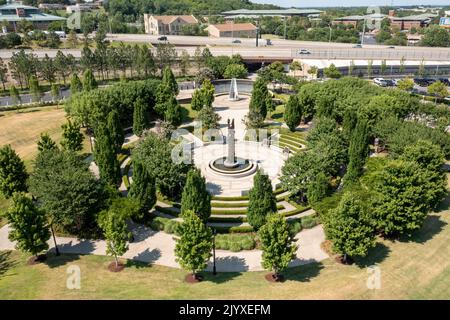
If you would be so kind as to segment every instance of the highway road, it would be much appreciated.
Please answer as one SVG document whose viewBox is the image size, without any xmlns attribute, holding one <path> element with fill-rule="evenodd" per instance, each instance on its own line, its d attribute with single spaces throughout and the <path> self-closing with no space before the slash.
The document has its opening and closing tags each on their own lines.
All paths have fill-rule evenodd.
<svg viewBox="0 0 450 320">
<path fill-rule="evenodd" d="M 231 55 L 239 53 L 245 58 L 263 57 L 272 58 L 301 58 L 299 57 L 314 59 L 372 59 L 376 60 L 378 59 L 397 60 L 403 57 L 408 60 L 446 61 L 450 61 L 450 48 L 408 47 L 399 46 L 394 48 L 390 48 L 384 45 L 364 45 L 363 48 L 354 48 L 352 44 L 299 41 L 279 39 L 272 40 L 273 45 L 266 45 L 264 40 L 260 40 L 260 47 L 255 47 L 255 39 L 248 39 L 238 38 L 242 42 L 238 44 L 233 44 L 231 38 L 216 38 L 192 36 L 168 36 L 168 41 L 174 45 L 179 53 L 184 49 L 191 55 L 193 55 L 197 46 L 208 46 L 213 55 Z M 137 34 L 111 34 L 106 38 L 112 41 L 141 42 L 151 43 L 155 44 L 159 42 L 156 36 Z M 45 49 L 33 51 L 41 58 L 46 54 L 53 58 L 56 54 L 57 50 Z M 0 57 L 3 59 L 9 59 L 15 50 L 0 50 Z M 81 50 L 77 49 L 63 49 L 63 53 L 69 53 L 79 58 L 81 55 Z M 297 52 L 301 49 L 307 49 L 311 54 L 301 55 Z"/>
</svg>

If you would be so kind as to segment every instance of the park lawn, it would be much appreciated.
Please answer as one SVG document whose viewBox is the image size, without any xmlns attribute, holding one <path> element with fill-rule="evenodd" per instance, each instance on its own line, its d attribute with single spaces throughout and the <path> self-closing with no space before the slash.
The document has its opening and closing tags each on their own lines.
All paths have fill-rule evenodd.
<svg viewBox="0 0 450 320">
<path fill-rule="evenodd" d="M 58 143 L 61 139 L 61 125 L 66 122 L 66 113 L 62 107 L 54 106 L 28 109 L 24 109 L 17 111 L 0 112 L 0 128 L 3 128 L 0 132 L 0 146 L 10 144 L 24 161 L 29 169 L 31 162 L 35 157 L 37 153 L 37 148 L 36 144 L 39 139 L 41 133 L 46 132 Z M 83 152 L 89 151 L 89 142 L 85 138 Z"/>
<path fill-rule="evenodd" d="M 421 230 L 414 235 L 410 241 L 391 241 L 379 240 L 376 248 L 371 251 L 369 258 L 358 260 L 357 264 L 350 266 L 344 266 L 328 259 L 320 263 L 315 263 L 290 269 L 285 273 L 287 280 L 283 283 L 268 283 L 264 278 L 265 272 L 229 273 L 220 273 L 217 277 L 207 273 L 204 281 L 193 285 L 184 283 L 185 271 L 166 267 L 130 262 L 127 268 L 120 273 L 111 273 L 105 268 L 112 261 L 112 257 L 67 255 L 49 258 L 47 263 L 33 266 L 25 265 L 27 256 L 16 251 L 8 252 L 0 252 L 0 299 L 192 299 L 450 299 L 450 264 L 448 245 L 450 238 L 450 212 L 446 202 L 446 211 L 430 214 Z M 81 268 L 81 290 L 67 290 L 66 285 L 67 276 L 66 271 L 71 264 Z M 381 289 L 368 289 L 366 285 L 369 274 L 366 267 L 375 264 L 381 269 Z"/>
<path fill-rule="evenodd" d="M 198 112 L 198 111 L 193 110 L 190 103 L 186 103 L 188 104 L 181 104 L 182 120 L 183 123 L 188 123 L 193 121 L 197 118 Z"/>
<path fill-rule="evenodd" d="M 284 119 L 285 105 L 283 104 L 276 106 L 274 112 L 273 110 L 270 114 L 268 113 L 266 118 L 272 120 L 279 122 L 283 122 L 284 124 Z"/>
</svg>

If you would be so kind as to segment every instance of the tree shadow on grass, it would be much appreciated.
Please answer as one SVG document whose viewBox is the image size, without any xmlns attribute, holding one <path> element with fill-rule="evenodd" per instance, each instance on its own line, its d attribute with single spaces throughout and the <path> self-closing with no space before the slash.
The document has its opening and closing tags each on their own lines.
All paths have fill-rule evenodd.
<svg viewBox="0 0 450 320">
<path fill-rule="evenodd" d="M 388 257 L 390 252 L 390 248 L 383 244 L 384 243 L 377 242 L 375 247 L 370 249 L 366 257 L 356 257 L 355 256 L 354 261 L 357 266 L 361 268 L 365 268 L 382 262 L 383 261 Z"/>
<path fill-rule="evenodd" d="M 222 283 L 232 279 L 238 276 L 243 272 L 248 271 L 248 266 L 245 261 L 245 259 L 233 256 L 228 256 L 226 257 L 216 257 L 216 267 L 217 275 L 214 276 L 212 272 L 213 270 L 213 265 L 212 261 L 209 261 L 206 270 L 203 274 L 205 275 L 205 280 L 207 280 L 216 283 Z M 222 270 L 227 270 L 232 272 L 225 272 Z"/>
<path fill-rule="evenodd" d="M 80 259 L 80 254 L 64 253 L 63 253 L 58 256 L 56 256 L 54 252 L 53 252 L 48 251 L 46 259 L 42 262 L 45 264 L 50 268 L 56 268 L 65 265 L 69 263 Z"/>
<path fill-rule="evenodd" d="M 17 265 L 17 261 L 13 260 L 11 257 L 11 255 L 12 251 L 0 251 L 0 277 L 4 275 L 10 269 L 16 265 Z"/>
<path fill-rule="evenodd" d="M 280 119 L 282 118 L 284 114 L 282 112 L 278 112 L 276 113 L 275 113 L 271 115 L 271 119 L 276 120 Z"/>
<path fill-rule="evenodd" d="M 189 116 L 189 110 L 187 108 L 183 107 L 181 107 L 180 110 L 181 110 L 182 120 L 184 122 L 190 122 L 194 120 L 194 118 Z"/>
<path fill-rule="evenodd" d="M 304 282 L 309 282 L 313 278 L 319 275 L 320 271 L 325 267 L 321 262 L 312 262 L 310 263 L 304 264 L 289 268 L 283 272 L 284 281 L 285 280 Z"/>
<path fill-rule="evenodd" d="M 421 228 L 410 235 L 412 236 L 402 236 L 398 241 L 407 242 L 414 242 L 422 244 L 433 238 L 433 237 L 441 232 L 447 224 L 445 221 L 441 220 L 440 216 L 436 215 L 428 215 L 425 219 L 423 224 Z"/>
<path fill-rule="evenodd" d="M 161 257 L 161 252 L 160 250 L 156 248 L 152 250 L 151 251 L 148 247 L 145 251 L 139 253 L 135 256 L 130 259 L 127 260 L 127 267 L 130 263 L 135 262 L 141 262 L 138 264 L 132 264 L 136 267 L 147 267 L 152 264 L 156 261 Z"/>
</svg>

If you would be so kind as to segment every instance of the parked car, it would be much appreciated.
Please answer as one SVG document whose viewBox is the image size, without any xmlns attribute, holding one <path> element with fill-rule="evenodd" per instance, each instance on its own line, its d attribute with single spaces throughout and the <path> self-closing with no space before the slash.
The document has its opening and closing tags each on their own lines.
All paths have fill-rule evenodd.
<svg viewBox="0 0 450 320">
<path fill-rule="evenodd" d="M 305 49 L 300 49 L 298 52 L 298 54 L 311 54 L 311 52 L 309 50 Z"/>
<path fill-rule="evenodd" d="M 162 41 L 167 41 L 168 40 L 166 36 L 161 36 L 157 38 L 157 40 Z"/>
<path fill-rule="evenodd" d="M 373 82 L 376 84 L 380 86 L 385 87 L 387 86 L 387 81 L 383 78 L 375 78 L 374 77 Z"/>
<path fill-rule="evenodd" d="M 450 86 L 450 83 L 449 78 L 439 78 L 438 80 L 444 84 L 448 86 Z"/>
<path fill-rule="evenodd" d="M 59 36 L 61 38 L 66 38 L 66 33 L 63 31 L 55 31 L 55 34 Z"/>
<path fill-rule="evenodd" d="M 389 79 L 384 79 L 384 81 L 387 87 L 391 87 L 395 86 L 395 82 L 393 80 Z"/>
<path fill-rule="evenodd" d="M 273 44 L 271 40 L 272 39 L 266 39 L 266 45 L 273 45 Z"/>
<path fill-rule="evenodd" d="M 236 39 L 231 42 L 233 43 L 241 43 L 241 40 L 237 39 Z"/>
<path fill-rule="evenodd" d="M 425 87 L 431 84 L 432 82 L 429 81 L 429 79 L 418 78 L 414 78 L 413 80 L 415 84 L 419 85 L 420 86 Z"/>
</svg>

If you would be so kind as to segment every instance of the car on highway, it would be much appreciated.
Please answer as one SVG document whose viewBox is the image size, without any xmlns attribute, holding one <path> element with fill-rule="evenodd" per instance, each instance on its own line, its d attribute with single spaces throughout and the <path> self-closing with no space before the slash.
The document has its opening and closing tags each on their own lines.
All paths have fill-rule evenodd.
<svg viewBox="0 0 450 320">
<path fill-rule="evenodd" d="M 167 41 L 168 40 L 166 36 L 161 36 L 157 38 L 157 40 L 162 41 Z"/>
<path fill-rule="evenodd" d="M 357 44 L 352 47 L 354 48 L 362 48 L 362 45 L 361 44 Z"/>
<path fill-rule="evenodd" d="M 237 44 L 241 43 L 241 40 L 237 39 L 236 39 L 232 41 L 232 43 L 236 43 Z"/>
<path fill-rule="evenodd" d="M 300 49 L 299 51 L 298 49 L 298 54 L 302 54 L 300 55 L 305 54 L 311 54 L 311 52 L 309 50 L 305 49 Z"/>
<path fill-rule="evenodd" d="M 386 48 L 391 49 L 395 49 L 395 46 L 389 46 Z"/>
</svg>

